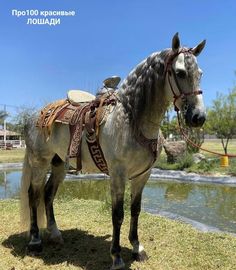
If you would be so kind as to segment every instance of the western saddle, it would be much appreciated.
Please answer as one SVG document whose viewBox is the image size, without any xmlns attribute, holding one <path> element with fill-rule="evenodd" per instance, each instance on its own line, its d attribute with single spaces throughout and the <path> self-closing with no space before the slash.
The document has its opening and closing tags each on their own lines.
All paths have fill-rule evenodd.
<svg viewBox="0 0 236 270">
<path fill-rule="evenodd" d="M 79 171 L 82 169 L 81 156 L 81 145 L 83 132 L 86 132 L 86 139 L 89 151 L 94 162 L 101 172 L 109 175 L 107 164 L 99 142 L 99 128 L 106 112 L 107 107 L 116 105 L 117 101 L 117 96 L 115 91 L 120 81 L 119 77 L 114 76 L 104 80 L 102 87 L 96 96 L 93 95 L 85 91 L 77 90 L 70 90 L 67 95 L 67 99 L 60 100 L 47 105 L 41 112 L 36 125 L 39 128 L 43 131 L 47 140 L 49 139 L 51 133 L 52 123 L 57 122 L 64 124 L 69 125 L 70 135 L 70 143 L 68 149 L 68 158 L 77 158 L 77 166 L 76 170 Z"/>
</svg>

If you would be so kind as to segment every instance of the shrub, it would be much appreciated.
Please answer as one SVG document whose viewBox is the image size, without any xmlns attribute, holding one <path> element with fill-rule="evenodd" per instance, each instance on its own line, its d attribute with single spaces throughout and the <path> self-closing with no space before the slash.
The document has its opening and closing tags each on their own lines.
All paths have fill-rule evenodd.
<svg viewBox="0 0 236 270">
<path fill-rule="evenodd" d="M 192 166 L 194 162 L 193 159 L 192 154 L 188 153 L 186 153 L 186 154 L 177 160 L 177 169 L 182 170 L 186 168 L 188 168 Z"/>
<path fill-rule="evenodd" d="M 203 160 L 198 163 L 193 165 L 188 171 L 199 173 L 211 172 L 213 170 L 215 171 L 216 168 L 219 168 L 219 159 L 217 158 L 213 158 L 215 159 L 211 159 Z"/>
<path fill-rule="evenodd" d="M 229 174 L 233 176 L 236 176 L 236 158 L 232 158 L 234 159 L 230 159 L 230 161 Z"/>
</svg>

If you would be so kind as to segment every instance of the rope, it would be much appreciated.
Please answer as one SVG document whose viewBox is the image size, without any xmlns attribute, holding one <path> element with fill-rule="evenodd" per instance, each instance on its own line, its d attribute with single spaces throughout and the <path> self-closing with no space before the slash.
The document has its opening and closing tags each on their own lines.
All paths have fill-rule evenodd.
<svg viewBox="0 0 236 270">
<path fill-rule="evenodd" d="M 200 146 L 201 145 L 198 145 L 191 140 L 190 140 L 188 136 L 184 131 L 183 126 L 182 128 L 180 118 L 179 111 L 177 111 L 177 116 L 179 128 L 185 140 L 193 146 L 200 149 L 201 150 L 205 152 L 207 152 L 215 155 L 222 156 L 228 156 L 230 158 L 236 158 L 236 155 L 234 154 L 225 154 L 209 150 Z"/>
<path fill-rule="evenodd" d="M 177 113 L 177 116 L 179 128 L 182 134 L 182 135 L 187 142 L 193 146 L 201 150 L 215 155 L 222 156 L 227 156 L 231 158 L 236 158 L 236 154 L 225 154 L 209 150 L 198 145 L 191 140 L 190 140 L 188 136 L 184 131 L 184 130 L 181 125 L 180 117 L 179 113 L 179 109 L 176 105 L 177 100 L 180 98 L 191 95 L 197 95 L 202 94 L 202 91 L 199 89 L 192 92 L 187 93 L 183 93 L 180 88 L 178 82 L 178 81 L 175 76 L 175 74 L 174 77 L 175 83 L 179 92 L 179 95 L 176 94 L 172 85 L 170 78 L 172 71 L 172 70 L 171 66 L 174 59 L 181 53 L 188 54 L 192 54 L 192 49 L 187 49 L 183 48 L 176 53 L 170 53 L 167 58 L 165 65 L 165 70 L 164 74 L 166 74 L 168 78 L 168 82 L 172 92 L 174 100 L 173 102 L 174 108 Z"/>
</svg>

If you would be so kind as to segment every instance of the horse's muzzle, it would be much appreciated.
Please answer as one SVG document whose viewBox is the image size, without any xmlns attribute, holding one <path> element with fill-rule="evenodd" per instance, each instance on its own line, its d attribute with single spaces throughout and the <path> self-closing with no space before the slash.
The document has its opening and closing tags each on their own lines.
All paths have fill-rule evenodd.
<svg viewBox="0 0 236 270">
<path fill-rule="evenodd" d="M 186 113 L 185 116 L 185 121 L 188 126 L 193 127 L 201 127 L 204 123 L 206 119 L 206 113 L 195 108 L 193 110 L 189 108 Z"/>
</svg>

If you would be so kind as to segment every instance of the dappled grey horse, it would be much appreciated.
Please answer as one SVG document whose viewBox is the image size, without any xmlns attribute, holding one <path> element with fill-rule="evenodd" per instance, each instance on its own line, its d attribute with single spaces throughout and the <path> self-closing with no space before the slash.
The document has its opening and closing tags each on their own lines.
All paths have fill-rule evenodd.
<svg viewBox="0 0 236 270">
<path fill-rule="evenodd" d="M 202 126 L 205 120 L 205 110 L 202 97 L 202 93 L 199 87 L 202 71 L 198 66 L 196 58 L 205 46 L 205 40 L 192 49 L 181 47 L 179 38 L 177 33 L 172 40 L 172 48 L 153 53 L 134 68 L 116 92 L 116 104 L 112 106 L 106 118 L 100 127 L 99 134 L 99 141 L 109 170 L 112 202 L 112 214 L 113 234 L 110 252 L 113 260 L 111 269 L 124 269 L 124 263 L 121 257 L 120 236 L 120 230 L 124 215 L 123 207 L 124 195 L 126 181 L 130 178 L 131 188 L 131 216 L 129 238 L 132 248 L 134 259 L 141 260 L 146 258 L 144 247 L 140 244 L 138 236 L 138 219 L 140 214 L 142 191 L 150 175 L 151 168 L 161 148 L 159 143 L 161 122 L 166 111 L 172 101 L 176 110 L 180 111 L 185 119 L 187 125 L 194 127 Z M 21 187 L 22 218 L 30 230 L 30 241 L 27 248 L 34 251 L 40 250 L 42 245 L 39 233 L 39 224 L 41 216 L 40 201 L 44 204 L 46 210 L 47 226 L 52 241 L 63 242 L 60 230 L 58 230 L 54 216 L 53 201 L 59 185 L 65 177 L 65 165 L 70 138 L 69 126 L 55 122 L 52 127 L 51 135 L 47 141 L 41 129 L 35 127 L 33 119 L 26 127 L 26 150 Z M 94 172 L 98 171 L 88 150 L 84 133 L 82 140 L 82 165 L 83 171 Z M 47 181 L 46 175 L 51 166 L 51 175 Z M 76 168 L 76 160 L 71 160 L 70 165 Z"/>
</svg>

